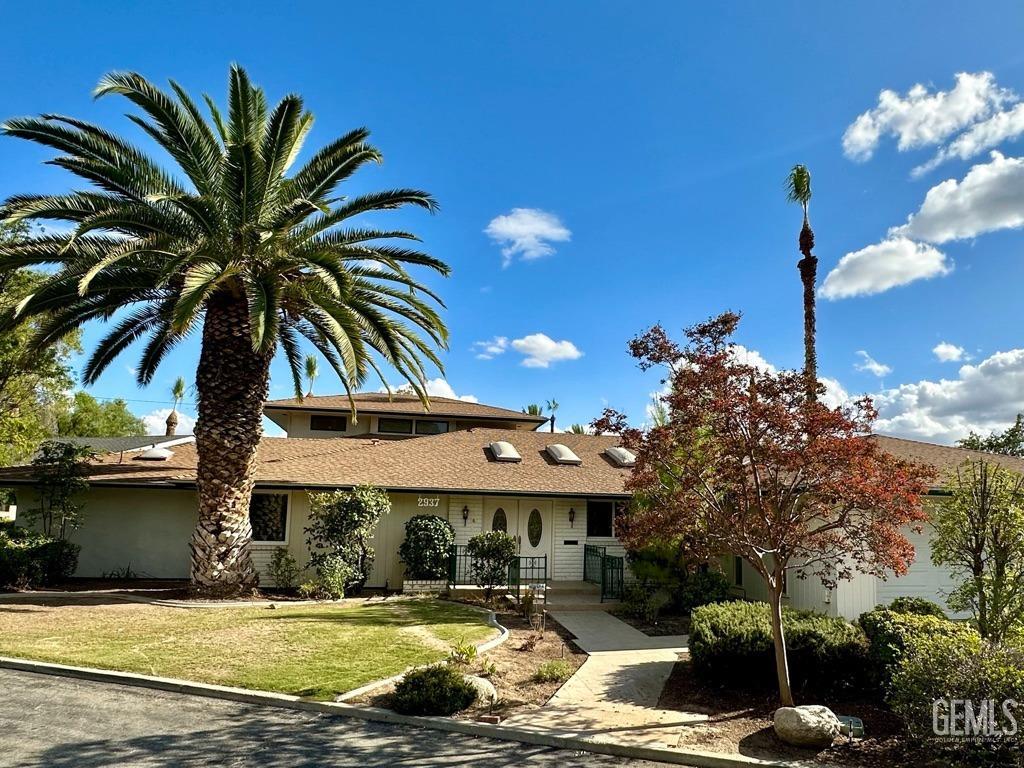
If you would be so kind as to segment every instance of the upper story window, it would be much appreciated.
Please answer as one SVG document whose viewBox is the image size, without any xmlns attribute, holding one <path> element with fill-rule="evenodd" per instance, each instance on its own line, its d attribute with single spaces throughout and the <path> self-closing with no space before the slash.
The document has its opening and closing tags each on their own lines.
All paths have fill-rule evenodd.
<svg viewBox="0 0 1024 768">
<path fill-rule="evenodd" d="M 344 432 L 347 430 L 347 416 L 330 415 L 314 414 L 310 416 L 310 431 L 321 431 Z"/>
<path fill-rule="evenodd" d="M 382 417 L 378 419 L 378 432 L 388 434 L 412 434 L 413 430 L 413 420 L 409 419 L 391 418 L 384 418 Z"/>
<path fill-rule="evenodd" d="M 415 430 L 416 434 L 427 435 L 441 434 L 449 431 L 449 424 L 447 421 L 435 420 L 417 420 L 415 423 Z"/>
</svg>

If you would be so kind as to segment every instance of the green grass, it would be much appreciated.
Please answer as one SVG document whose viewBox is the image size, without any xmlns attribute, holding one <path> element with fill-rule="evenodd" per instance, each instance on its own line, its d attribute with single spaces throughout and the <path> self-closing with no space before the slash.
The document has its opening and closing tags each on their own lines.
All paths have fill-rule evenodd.
<svg viewBox="0 0 1024 768">
<path fill-rule="evenodd" d="M 375 680 L 397 674 L 409 666 L 434 662 L 447 657 L 453 644 L 460 642 L 480 643 L 494 634 L 481 613 L 462 606 L 430 600 L 401 600 L 340 605 L 292 606 L 280 603 L 278 608 L 180 609 L 117 602 L 81 604 L 34 598 L 30 601 L 0 603 L 0 655 L 132 672 L 298 695 L 324 700 Z"/>
</svg>

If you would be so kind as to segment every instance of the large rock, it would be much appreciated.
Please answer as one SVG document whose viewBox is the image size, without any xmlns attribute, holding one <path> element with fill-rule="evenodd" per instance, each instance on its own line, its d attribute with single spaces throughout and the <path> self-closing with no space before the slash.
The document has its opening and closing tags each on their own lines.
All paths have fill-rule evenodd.
<svg viewBox="0 0 1024 768">
<path fill-rule="evenodd" d="M 818 705 L 778 708 L 774 714 L 774 730 L 779 739 L 790 745 L 823 749 L 829 747 L 840 731 L 840 723 L 836 715 L 827 707 Z"/>
<path fill-rule="evenodd" d="M 477 690 L 477 702 L 485 704 L 492 704 L 497 702 L 498 696 L 495 686 L 488 680 L 482 677 L 470 675 L 464 675 L 465 680 Z"/>
</svg>

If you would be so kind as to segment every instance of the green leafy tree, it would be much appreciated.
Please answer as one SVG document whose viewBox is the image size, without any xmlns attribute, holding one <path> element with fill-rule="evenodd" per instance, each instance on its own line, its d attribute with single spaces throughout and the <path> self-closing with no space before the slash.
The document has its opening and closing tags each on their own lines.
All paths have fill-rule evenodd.
<svg viewBox="0 0 1024 768">
<path fill-rule="evenodd" d="M 371 486 L 361 486 L 352 490 L 310 494 L 310 513 L 309 524 L 305 529 L 310 555 L 309 566 L 320 571 L 338 558 L 351 569 L 349 581 L 345 586 L 345 592 L 361 589 L 371 574 L 375 553 L 371 544 L 375 527 L 382 517 L 390 511 L 391 505 L 387 492 Z"/>
<path fill-rule="evenodd" d="M 958 441 L 958 445 L 963 448 L 1011 456 L 1024 456 L 1024 414 L 1018 414 L 1013 425 L 1002 431 L 995 431 L 984 437 L 972 431 L 967 438 Z"/>
<path fill-rule="evenodd" d="M 958 585 L 946 598 L 954 611 L 971 611 L 983 638 L 998 642 L 1024 630 L 1024 477 L 989 460 L 972 460 L 962 464 L 946 483 L 947 496 L 938 503 L 932 519 L 935 531 L 931 544 L 933 563 L 950 569 Z"/>
<path fill-rule="evenodd" d="M 42 349 L 33 348 L 29 342 L 39 323 L 39 319 L 19 327 L 0 330 L 0 467 L 28 460 L 43 440 L 54 433 L 54 408 L 74 383 L 69 362 L 70 354 L 78 349 L 78 333 L 73 333 Z M 16 269 L 0 273 L 0 315 L 9 311 L 38 288 L 44 279 L 43 273 L 26 269 Z M 23 222 L 15 224 L 0 223 L 0 249 L 28 236 L 28 225 Z"/>
<path fill-rule="evenodd" d="M 129 411 L 126 402 L 119 398 L 102 403 L 88 393 L 79 390 L 59 411 L 57 417 L 57 435 L 61 437 L 106 437 L 139 436 L 146 434 L 144 422 Z"/>
<path fill-rule="evenodd" d="M 412 266 L 448 275 L 446 263 L 400 243 L 418 239 L 409 232 L 358 226 L 361 216 L 413 205 L 432 212 L 437 206 L 430 194 L 410 188 L 350 195 L 338 190 L 360 167 L 383 159 L 360 127 L 324 145 L 292 171 L 314 119 L 298 95 L 287 95 L 273 108 L 241 67 L 231 67 L 225 114 L 206 96 L 209 118 L 177 82 L 166 92 L 136 73 L 114 73 L 102 78 L 95 94 L 124 96 L 143 113 L 130 119 L 175 162 L 170 170 L 131 142 L 92 123 L 59 115 L 12 119 L 2 125 L 3 132 L 59 151 L 51 162 L 87 182 L 91 188 L 57 195 L 16 195 L 5 202 L 0 217 L 12 221 L 56 221 L 72 227 L 70 234 L 50 231 L 0 246 L 0 274 L 39 264 L 55 267 L 35 291 L 0 319 L 3 328 L 39 321 L 29 347 L 38 351 L 92 320 L 114 321 L 83 369 L 84 382 L 92 383 L 122 351 L 142 341 L 137 381 L 146 386 L 166 355 L 190 334 L 202 338 L 195 384 L 197 397 L 198 517 L 191 543 L 191 579 L 196 590 L 228 593 L 252 589 L 259 580 L 251 555 L 250 494 L 272 359 L 279 346 L 289 365 L 296 396 L 302 397 L 302 340 L 310 344 L 330 364 L 348 393 L 358 389 L 385 364 L 396 370 L 427 405 L 427 363 L 442 367 L 436 350 L 447 345 L 447 329 L 436 309 L 439 297 L 409 273 Z"/>
<path fill-rule="evenodd" d="M 63 540 L 81 524 L 83 505 L 79 497 L 90 487 L 85 477 L 91 451 L 86 447 L 59 441 L 43 442 L 32 464 L 36 482 L 34 487 L 37 506 L 27 509 L 26 520 L 30 525 L 37 526 L 45 536 Z"/>
<path fill-rule="evenodd" d="M 806 166 L 798 164 L 792 168 L 786 182 L 787 200 L 798 204 L 802 207 L 803 219 L 799 239 L 799 249 L 802 257 L 797 264 L 803 288 L 804 334 L 805 362 L 804 368 L 806 395 L 809 400 L 816 400 L 819 387 L 817 376 L 815 287 L 818 259 L 813 253 L 815 238 L 809 222 L 809 204 L 812 194 L 810 173 Z"/>
</svg>

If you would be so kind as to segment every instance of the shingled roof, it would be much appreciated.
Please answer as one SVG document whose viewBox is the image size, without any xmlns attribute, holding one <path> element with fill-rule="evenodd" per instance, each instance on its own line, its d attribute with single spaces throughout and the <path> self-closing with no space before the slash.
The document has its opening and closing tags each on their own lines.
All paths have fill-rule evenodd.
<svg viewBox="0 0 1024 768">
<path fill-rule="evenodd" d="M 532 424 L 540 424 L 547 421 L 546 417 L 529 415 L 514 410 L 444 397 L 431 397 L 429 410 L 425 408 L 417 396 L 408 394 L 358 393 L 352 396 L 359 413 L 445 416 L 455 418 L 528 422 Z M 321 396 L 307 396 L 302 399 L 290 398 L 266 401 L 264 410 L 294 410 L 351 412 L 351 404 L 347 395 L 325 395 Z"/>
<path fill-rule="evenodd" d="M 388 441 L 369 438 L 308 439 L 304 438 L 265 438 L 259 446 L 255 471 L 257 487 L 331 488 L 370 484 L 393 490 L 559 496 L 625 496 L 624 483 L 629 474 L 602 453 L 619 442 L 617 437 L 490 429 L 471 429 L 401 441 Z M 152 461 L 109 454 L 97 458 L 87 478 L 95 485 L 194 486 L 196 475 L 195 444 L 174 446 L 171 459 Z M 513 463 L 495 461 L 488 447 L 492 441 L 509 440 L 522 455 L 522 461 Z M 547 444 L 564 443 L 582 459 L 580 466 L 557 464 L 545 451 Z M 31 481 L 31 467 L 0 469 L 0 484 Z"/>
<path fill-rule="evenodd" d="M 873 436 L 883 450 L 899 458 L 929 465 L 935 468 L 938 474 L 934 482 L 935 487 L 942 486 L 946 476 L 966 461 L 983 459 L 1000 465 L 1010 470 L 1024 474 L 1024 458 L 995 454 L 956 447 L 880 435 Z"/>
</svg>

